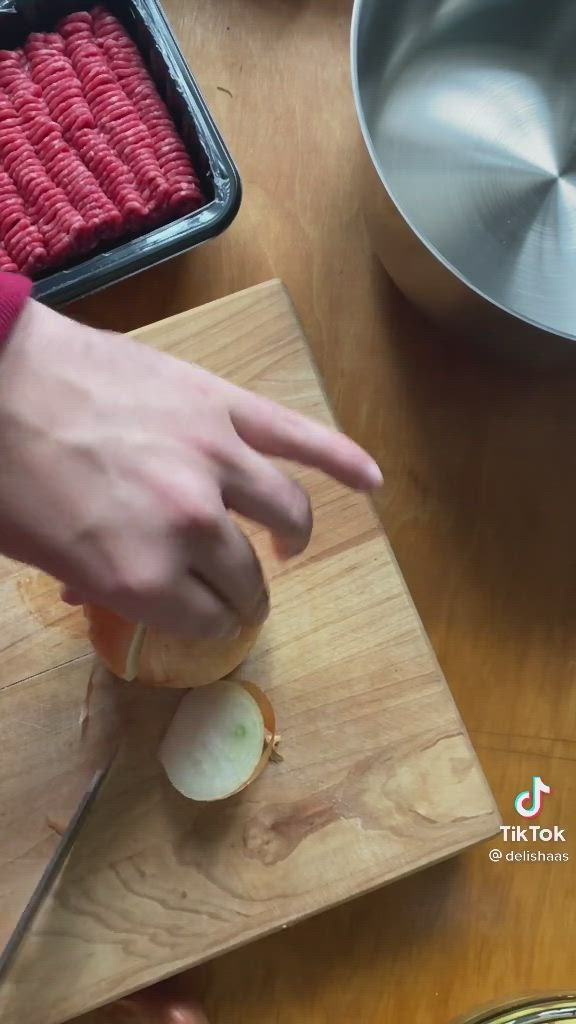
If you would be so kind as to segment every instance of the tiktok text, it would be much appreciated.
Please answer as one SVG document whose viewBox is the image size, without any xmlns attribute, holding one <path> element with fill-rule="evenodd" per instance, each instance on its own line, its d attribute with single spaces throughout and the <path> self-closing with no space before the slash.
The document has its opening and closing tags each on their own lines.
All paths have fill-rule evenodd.
<svg viewBox="0 0 576 1024">
<path fill-rule="evenodd" d="M 526 826 L 522 827 L 515 825 L 501 825 L 500 829 L 505 842 L 534 842 L 538 841 L 547 842 L 566 842 L 565 834 L 565 830 L 555 825 L 550 828 L 542 828 L 538 826 Z"/>
</svg>

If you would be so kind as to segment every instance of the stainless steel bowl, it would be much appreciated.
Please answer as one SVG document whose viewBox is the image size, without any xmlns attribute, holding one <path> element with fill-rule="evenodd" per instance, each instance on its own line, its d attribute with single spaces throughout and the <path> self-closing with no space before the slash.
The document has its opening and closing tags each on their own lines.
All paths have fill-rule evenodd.
<svg viewBox="0 0 576 1024">
<path fill-rule="evenodd" d="M 355 0 L 352 29 L 352 75 L 359 120 L 373 164 L 395 209 L 386 206 L 383 190 L 377 211 L 369 216 L 383 262 L 402 290 L 430 315 L 476 332 L 517 333 L 520 323 L 527 326 L 526 337 L 541 339 L 546 334 L 576 341 L 576 0 L 389 0 Z"/>
<path fill-rule="evenodd" d="M 571 994 L 553 996 L 547 995 L 540 998 L 533 996 L 498 1006 L 494 1005 L 479 1011 L 470 1016 L 461 1017 L 452 1024 L 559 1024 L 563 1022 L 576 1020 L 576 998 Z"/>
</svg>

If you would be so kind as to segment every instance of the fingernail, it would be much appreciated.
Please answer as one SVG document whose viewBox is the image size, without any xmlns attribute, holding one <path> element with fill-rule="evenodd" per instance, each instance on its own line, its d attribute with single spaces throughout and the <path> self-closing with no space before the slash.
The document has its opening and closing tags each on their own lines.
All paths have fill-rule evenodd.
<svg viewBox="0 0 576 1024">
<path fill-rule="evenodd" d="M 255 625 L 261 626 L 267 619 L 270 612 L 270 602 L 269 595 L 266 593 L 260 600 L 257 606 L 254 618 Z"/>
<path fill-rule="evenodd" d="M 368 470 L 368 476 L 371 487 L 379 487 L 383 484 L 384 480 L 382 472 L 376 462 L 372 462 Z"/>
<path fill-rule="evenodd" d="M 278 537 L 275 542 L 275 551 L 279 558 L 283 560 L 288 560 L 302 553 L 302 541 L 299 536 L 297 539 L 291 540 L 285 537 Z"/>
<path fill-rule="evenodd" d="M 241 626 L 235 621 L 225 626 L 219 631 L 215 635 L 217 639 L 235 640 L 241 633 Z"/>
</svg>

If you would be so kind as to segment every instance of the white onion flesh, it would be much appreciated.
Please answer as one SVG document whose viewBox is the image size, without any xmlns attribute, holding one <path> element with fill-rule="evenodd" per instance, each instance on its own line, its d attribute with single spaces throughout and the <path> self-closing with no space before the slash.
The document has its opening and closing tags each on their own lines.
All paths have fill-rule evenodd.
<svg viewBox="0 0 576 1024">
<path fill-rule="evenodd" d="M 238 682 L 224 681 L 189 691 L 181 702 L 161 744 L 159 758 L 172 785 L 187 798 L 203 802 L 225 799 L 240 790 L 252 777 L 260 763 L 266 743 L 265 725 L 263 715 L 256 699 Z"/>
<path fill-rule="evenodd" d="M 134 680 L 138 673 L 140 657 L 146 634 L 146 627 L 139 623 L 135 628 L 127 659 L 125 676 L 128 681 Z"/>
</svg>

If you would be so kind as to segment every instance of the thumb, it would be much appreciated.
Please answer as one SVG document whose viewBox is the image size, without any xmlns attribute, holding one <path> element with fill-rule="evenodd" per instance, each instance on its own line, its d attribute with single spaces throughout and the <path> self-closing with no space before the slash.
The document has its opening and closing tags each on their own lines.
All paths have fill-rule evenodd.
<svg viewBox="0 0 576 1024">
<path fill-rule="evenodd" d="M 84 603 L 84 599 L 79 592 L 63 584 L 60 592 L 62 601 L 72 606 L 82 605 Z"/>
<path fill-rule="evenodd" d="M 120 1016 L 116 1024 L 208 1024 L 208 1021 L 200 1005 L 195 998 L 176 998 L 163 990 L 161 986 L 154 986 L 131 995 L 115 1005 L 115 1009 L 120 1012 Z M 122 1010 L 126 1012 L 122 1018 Z"/>
<path fill-rule="evenodd" d="M 163 1012 L 158 1024 L 208 1024 L 207 1018 L 199 1005 L 195 1002 L 176 1002 L 164 1008 Z"/>
</svg>

